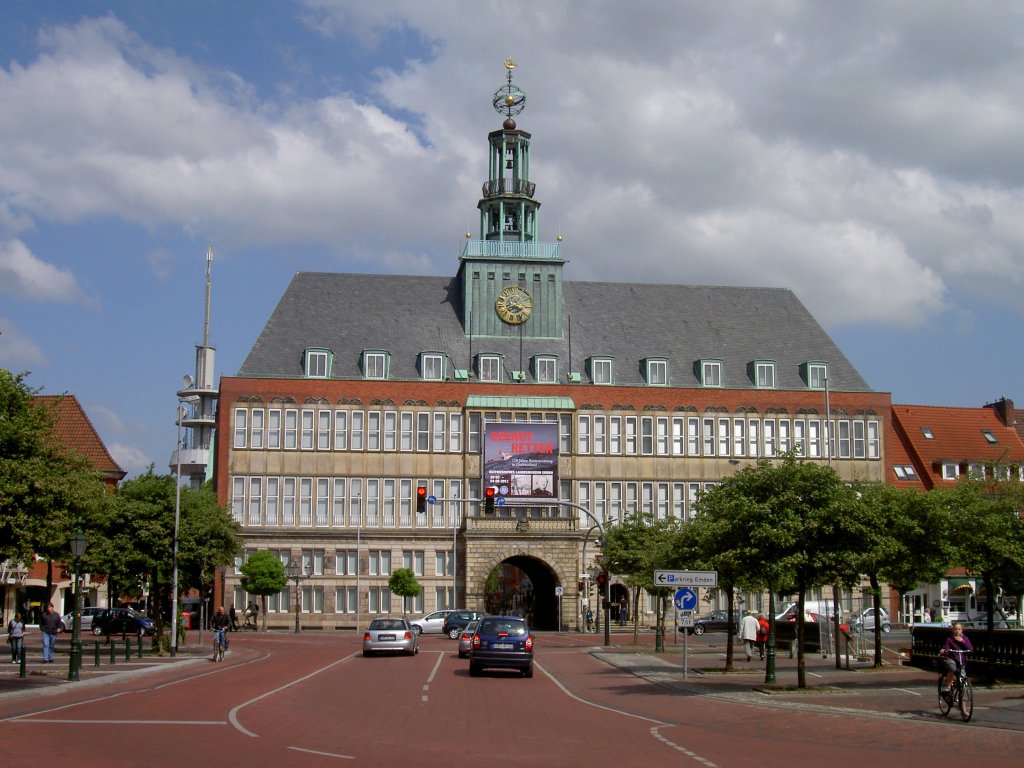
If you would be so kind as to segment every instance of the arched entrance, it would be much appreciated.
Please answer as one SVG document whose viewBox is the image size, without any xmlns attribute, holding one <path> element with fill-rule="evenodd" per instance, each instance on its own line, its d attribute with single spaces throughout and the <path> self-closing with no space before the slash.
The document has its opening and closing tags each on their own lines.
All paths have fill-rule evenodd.
<svg viewBox="0 0 1024 768">
<path fill-rule="evenodd" d="M 558 599 L 555 594 L 555 587 L 559 585 L 556 575 L 546 563 L 532 556 L 516 555 L 502 561 L 487 575 L 485 589 L 486 608 L 487 612 L 521 615 L 525 616 L 533 629 L 554 631 L 559 628 L 558 615 Z"/>
</svg>

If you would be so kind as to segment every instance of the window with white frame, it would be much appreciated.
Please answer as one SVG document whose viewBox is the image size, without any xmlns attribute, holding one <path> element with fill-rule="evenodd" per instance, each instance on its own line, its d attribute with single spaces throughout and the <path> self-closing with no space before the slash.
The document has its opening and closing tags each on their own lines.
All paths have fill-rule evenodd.
<svg viewBox="0 0 1024 768">
<path fill-rule="evenodd" d="M 234 437 L 233 448 L 245 448 L 248 434 L 248 417 L 249 411 L 245 408 L 235 408 L 234 431 Z"/>
<path fill-rule="evenodd" d="M 277 449 L 281 448 L 281 431 L 282 421 L 281 423 L 282 414 L 280 409 L 268 409 L 267 444 L 268 449 Z"/>
<path fill-rule="evenodd" d="M 591 358 L 590 365 L 590 372 L 592 383 L 599 385 L 608 385 L 612 384 L 612 360 L 609 358 Z"/>
<path fill-rule="evenodd" d="M 705 387 L 722 387 L 722 363 L 718 360 L 701 360 L 701 384 Z"/>
<path fill-rule="evenodd" d="M 646 381 L 649 386 L 668 386 L 668 364 L 667 360 L 661 359 L 647 359 L 645 367 L 646 371 Z"/>
<path fill-rule="evenodd" d="M 334 450 L 346 450 L 348 446 L 348 412 L 343 410 L 337 410 L 334 414 Z"/>
<path fill-rule="evenodd" d="M 576 452 L 579 454 L 589 454 L 591 451 L 591 416 L 580 415 L 577 419 L 577 447 Z"/>
<path fill-rule="evenodd" d="M 972 462 L 968 464 L 968 477 L 972 480 L 984 480 L 986 475 L 984 463 Z"/>
<path fill-rule="evenodd" d="M 304 368 L 306 377 L 311 378 L 326 378 L 328 375 L 328 351 L 320 349 L 307 349 L 305 355 L 305 363 Z"/>
<path fill-rule="evenodd" d="M 370 550 L 368 560 L 369 566 L 368 575 L 374 575 L 387 576 L 391 575 L 391 552 L 387 550 Z"/>
<path fill-rule="evenodd" d="M 392 594 L 390 590 L 387 586 L 371 586 L 368 590 L 368 609 L 370 613 L 391 613 Z"/>
<path fill-rule="evenodd" d="M 250 447 L 254 449 L 261 449 L 264 445 L 265 410 L 261 408 L 251 410 L 250 441 Z"/>
<path fill-rule="evenodd" d="M 268 526 L 275 526 L 279 524 L 279 508 L 280 478 L 276 477 L 268 477 L 266 485 L 266 511 L 265 524 Z"/>
<path fill-rule="evenodd" d="M 424 380 L 441 381 L 444 377 L 444 359 L 442 355 L 438 353 L 423 353 L 421 356 L 421 375 Z"/>
<path fill-rule="evenodd" d="M 904 480 L 917 480 L 918 478 L 915 468 L 911 465 L 894 465 L 893 469 L 897 479 Z"/>
<path fill-rule="evenodd" d="M 378 351 L 364 351 L 363 356 L 363 376 L 367 379 L 387 379 L 387 353 Z"/>
<path fill-rule="evenodd" d="M 405 550 L 403 553 L 403 568 L 410 570 L 416 576 L 420 577 L 424 576 L 424 551 L 420 550 Z"/>
<path fill-rule="evenodd" d="M 996 480 L 1001 481 L 1008 481 L 1010 478 L 1010 467 L 1007 465 L 997 465 L 993 467 L 993 475 Z"/>
<path fill-rule="evenodd" d="M 442 551 L 435 551 L 435 576 L 453 576 L 453 564 L 454 562 L 451 551 Z"/>
<path fill-rule="evenodd" d="M 827 364 L 819 362 L 809 362 L 806 367 L 807 369 L 807 386 L 811 389 L 825 389 L 827 380 Z"/>
<path fill-rule="evenodd" d="M 534 364 L 535 378 L 538 383 L 557 383 L 557 358 L 543 356 L 535 358 Z"/>
<path fill-rule="evenodd" d="M 770 361 L 759 361 L 755 363 L 755 386 L 758 388 L 775 388 L 775 363 Z"/>
<path fill-rule="evenodd" d="M 298 445 L 298 411 L 295 409 L 285 409 L 284 427 L 284 448 L 287 450 L 295 450 Z"/>
<path fill-rule="evenodd" d="M 496 355 L 480 355 L 478 358 L 478 377 L 480 381 L 487 382 L 497 382 L 501 381 L 501 358 Z"/>
<path fill-rule="evenodd" d="M 357 599 L 357 590 L 355 586 L 349 587 L 335 587 L 335 613 L 356 613 L 358 608 Z"/>
<path fill-rule="evenodd" d="M 338 550 L 335 554 L 335 574 L 341 576 L 353 576 L 357 575 L 357 551 L 354 549 L 350 550 Z"/>
<path fill-rule="evenodd" d="M 947 480 L 957 480 L 960 474 L 960 469 L 958 464 L 954 462 L 943 462 L 941 467 L 942 473 L 942 479 Z"/>
</svg>

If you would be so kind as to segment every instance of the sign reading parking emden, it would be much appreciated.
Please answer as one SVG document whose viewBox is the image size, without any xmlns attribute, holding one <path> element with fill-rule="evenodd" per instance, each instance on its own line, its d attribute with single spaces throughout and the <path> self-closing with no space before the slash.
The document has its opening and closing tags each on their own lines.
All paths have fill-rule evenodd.
<svg viewBox="0 0 1024 768">
<path fill-rule="evenodd" d="M 717 571 L 672 571 L 658 570 L 654 572 L 654 586 L 663 587 L 717 587 L 718 576 Z"/>
</svg>

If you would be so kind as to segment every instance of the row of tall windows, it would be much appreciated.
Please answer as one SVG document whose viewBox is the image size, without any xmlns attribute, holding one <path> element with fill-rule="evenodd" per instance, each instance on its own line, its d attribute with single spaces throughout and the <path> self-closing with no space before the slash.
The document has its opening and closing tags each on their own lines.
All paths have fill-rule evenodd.
<svg viewBox="0 0 1024 768">
<path fill-rule="evenodd" d="M 637 513 L 649 514 L 659 519 L 676 518 L 682 520 L 692 519 L 700 493 L 713 487 L 716 483 L 706 482 L 602 481 L 579 481 L 577 485 L 579 504 L 587 507 L 598 519 L 612 523 L 620 523 L 629 515 Z"/>
<path fill-rule="evenodd" d="M 463 498 L 464 482 L 460 479 L 426 481 L 407 478 L 291 477 L 267 476 L 232 476 L 231 481 L 231 509 L 233 518 L 246 527 L 312 527 L 425 528 L 429 529 L 452 528 L 460 523 L 462 511 L 458 499 Z M 423 513 L 416 511 L 414 498 L 417 485 L 426 485 L 434 496 L 452 501 L 428 505 Z"/>
<path fill-rule="evenodd" d="M 771 458 L 796 449 L 802 449 L 802 455 L 809 458 L 880 459 L 881 425 L 877 419 L 832 419 L 827 425 L 823 419 L 797 417 L 695 416 L 613 416 L 579 414 L 577 418 L 576 449 L 577 454 Z"/>
</svg>

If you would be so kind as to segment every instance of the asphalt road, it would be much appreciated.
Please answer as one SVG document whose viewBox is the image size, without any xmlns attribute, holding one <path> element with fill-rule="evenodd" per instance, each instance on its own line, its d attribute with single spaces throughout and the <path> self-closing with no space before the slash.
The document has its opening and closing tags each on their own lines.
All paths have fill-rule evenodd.
<svg viewBox="0 0 1024 768">
<path fill-rule="evenodd" d="M 451 766 L 455 764 L 575 766 L 728 766 L 732 768 L 858 763 L 906 768 L 982 761 L 985 766 L 1019 766 L 1024 732 L 1024 688 L 1004 690 L 999 708 L 980 691 L 976 719 L 967 725 L 937 716 L 932 676 L 905 669 L 891 670 L 892 682 L 869 672 L 835 672 L 829 661 L 818 659 L 813 667 L 814 693 L 794 692 L 791 660 L 779 658 L 779 690 L 763 692 L 761 663 L 738 661 L 736 673 L 720 674 L 723 635 L 690 639 L 691 665 L 684 673 L 677 645 L 657 657 L 646 647 L 633 647 L 631 634 L 615 633 L 613 648 L 602 648 L 600 636 L 544 634 L 538 638 L 536 677 L 528 680 L 508 671 L 469 678 L 467 661 L 458 659 L 454 640 L 425 635 L 419 656 L 361 658 L 358 635 L 234 634 L 228 657 L 219 665 L 202 656 L 160 662 L 141 661 L 87 670 L 80 684 L 41 679 L 51 670 L 36 670 L 41 686 L 5 677 L 0 696 L 0 738 L 9 764 L 52 763 L 81 766 Z M 1008 723 L 986 722 L 983 712 L 1007 714 Z M 855 682 L 865 690 L 843 692 Z"/>
</svg>

